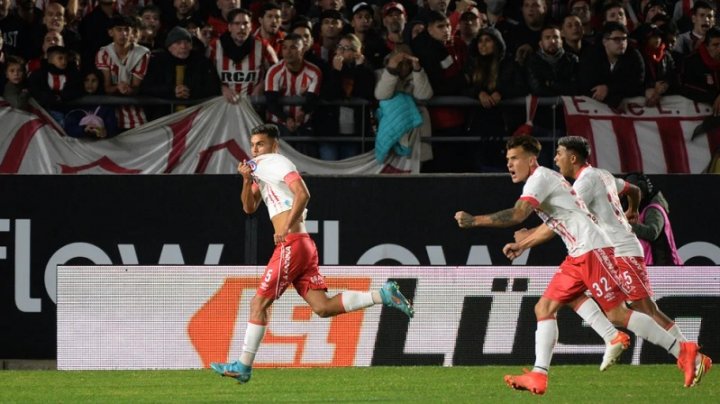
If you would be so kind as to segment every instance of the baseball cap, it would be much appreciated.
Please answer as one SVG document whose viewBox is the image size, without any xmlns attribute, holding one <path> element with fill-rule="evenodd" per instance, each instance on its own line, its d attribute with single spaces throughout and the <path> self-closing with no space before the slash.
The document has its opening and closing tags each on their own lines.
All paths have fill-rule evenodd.
<svg viewBox="0 0 720 404">
<path fill-rule="evenodd" d="M 383 6 L 382 11 L 382 15 L 384 16 L 388 14 L 391 10 L 395 9 L 401 11 L 407 17 L 407 13 L 404 7 L 401 3 L 397 2 L 388 2 Z"/>
<path fill-rule="evenodd" d="M 351 15 L 353 16 L 357 13 L 363 10 L 369 11 L 372 17 L 373 14 L 374 16 L 374 10 L 368 3 L 364 2 L 361 2 L 356 4 L 356 5 L 352 7 L 352 11 Z"/>
</svg>

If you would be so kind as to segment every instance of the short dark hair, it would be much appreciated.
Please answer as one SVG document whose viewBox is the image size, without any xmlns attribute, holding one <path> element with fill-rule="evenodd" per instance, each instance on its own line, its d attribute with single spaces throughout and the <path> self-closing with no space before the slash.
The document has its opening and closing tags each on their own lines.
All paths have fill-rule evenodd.
<svg viewBox="0 0 720 404">
<path fill-rule="evenodd" d="M 110 23 L 108 27 L 111 29 L 117 27 L 123 27 L 136 28 L 137 24 L 136 20 L 128 16 L 120 15 L 116 15 L 111 18 Z"/>
<path fill-rule="evenodd" d="M 562 31 L 561 27 L 555 24 L 545 24 L 540 31 L 541 34 L 541 36 L 544 31 L 552 29 L 553 30 L 557 30 L 561 32 Z"/>
<path fill-rule="evenodd" d="M 582 162 L 585 162 L 591 154 L 591 147 L 589 143 L 585 138 L 578 136 L 566 136 L 558 139 L 558 146 L 563 146 L 567 150 L 572 152 L 582 160 Z"/>
<path fill-rule="evenodd" d="M 26 62 L 22 57 L 14 55 L 7 55 L 6 58 L 4 66 L 4 70 L 7 71 L 7 68 L 12 64 L 16 64 L 20 65 L 23 71 L 26 71 Z"/>
<path fill-rule="evenodd" d="M 603 38 L 609 38 L 612 34 L 612 32 L 619 31 L 628 34 L 628 32 L 627 27 L 626 27 L 622 24 L 615 22 L 607 22 L 603 27 Z"/>
<path fill-rule="evenodd" d="M 230 23 L 233 21 L 238 14 L 243 14 L 247 15 L 252 21 L 252 14 L 248 9 L 242 8 L 234 8 L 228 13 L 227 18 L 227 22 Z"/>
<path fill-rule="evenodd" d="M 623 4 L 618 1 L 610 1 L 606 3 L 605 3 L 602 8 L 602 20 L 605 21 L 606 19 L 606 15 L 608 10 L 615 8 L 623 8 Z"/>
<path fill-rule="evenodd" d="M 277 3 L 272 1 L 267 2 L 263 3 L 260 9 L 260 15 L 261 19 L 265 15 L 267 11 L 276 10 L 282 10 L 281 6 Z"/>
<path fill-rule="evenodd" d="M 521 147 L 525 151 L 530 153 L 538 157 L 542 148 L 542 147 L 539 141 L 535 137 L 526 135 L 522 135 L 518 136 L 513 136 L 507 141 L 506 146 L 506 151 L 514 148 Z"/>
<path fill-rule="evenodd" d="M 266 135 L 271 138 L 275 139 L 279 139 L 280 135 L 279 129 L 277 125 L 270 123 L 262 124 L 253 128 L 251 131 L 251 135 L 262 134 Z"/>
<path fill-rule="evenodd" d="M 444 14 L 438 11 L 432 10 L 427 13 L 426 18 L 426 25 L 428 26 L 432 24 L 437 22 L 449 20 L 449 18 Z"/>
<path fill-rule="evenodd" d="M 642 198 L 643 202 L 647 203 L 657 192 L 654 186 L 649 177 L 642 173 L 638 172 L 634 172 L 627 175 L 624 180 L 636 186 L 641 190 L 642 194 Z"/>
<path fill-rule="evenodd" d="M 711 27 L 707 30 L 704 40 L 704 44 L 707 46 L 710 42 L 711 39 L 716 38 L 720 38 L 720 28 L 716 26 Z"/>
<path fill-rule="evenodd" d="M 289 32 L 283 39 L 282 41 L 299 41 L 297 40 L 303 41 L 303 37 L 300 35 L 293 32 Z"/>
<path fill-rule="evenodd" d="M 691 15 L 695 15 L 699 9 L 706 9 L 715 11 L 715 8 L 708 3 L 708 2 L 700 0 L 701 1 L 698 1 L 694 2 L 693 6 L 691 9 Z"/>
</svg>

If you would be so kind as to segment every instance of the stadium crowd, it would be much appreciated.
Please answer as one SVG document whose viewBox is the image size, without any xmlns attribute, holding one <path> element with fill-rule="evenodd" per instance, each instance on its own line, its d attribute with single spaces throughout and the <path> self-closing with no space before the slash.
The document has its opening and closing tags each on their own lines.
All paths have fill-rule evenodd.
<svg viewBox="0 0 720 404">
<path fill-rule="evenodd" d="M 241 97 L 264 95 L 266 102 L 254 106 L 261 117 L 280 126 L 283 136 L 384 136 L 393 129 L 378 127 L 377 105 L 384 119 L 408 108 L 418 108 L 423 120 L 419 135 L 438 137 L 481 137 L 482 143 L 435 142 L 423 152 L 423 172 L 461 172 L 504 171 L 504 138 L 522 127 L 527 118 L 523 108 L 500 108 L 502 101 L 530 94 L 538 96 L 585 95 L 617 108 L 623 98 L 643 96 L 647 106 L 656 106 L 664 95 L 677 94 L 712 105 L 715 114 L 720 113 L 720 29 L 715 24 L 716 3 L 702 0 L 457 0 L 314 0 L 153 0 L 0 0 L 0 93 L 11 106 L 25 109 L 31 96 L 72 136 L 104 138 L 141 125 L 168 112 L 131 103 L 116 108 L 100 105 L 77 107 L 66 104 L 84 95 L 101 94 L 123 97 L 151 96 L 174 100 L 199 100 L 222 95 L 227 102 L 237 103 Z M 360 153 L 360 142 L 297 142 L 297 149 L 311 156 L 333 161 Z M 541 107 L 532 130 L 535 135 L 564 133 L 561 110 Z M 422 101 L 435 96 L 464 96 L 480 101 L 476 107 L 407 105 L 407 100 Z M 367 99 L 372 108 L 353 108 L 342 103 L 351 99 Z M 304 96 L 303 105 L 285 105 L 279 98 L 286 96 Z"/>
</svg>

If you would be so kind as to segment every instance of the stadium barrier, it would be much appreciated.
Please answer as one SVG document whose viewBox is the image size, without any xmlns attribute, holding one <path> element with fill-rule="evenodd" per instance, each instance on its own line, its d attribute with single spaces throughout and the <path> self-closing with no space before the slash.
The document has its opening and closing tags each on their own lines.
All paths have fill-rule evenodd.
<svg viewBox="0 0 720 404">
<path fill-rule="evenodd" d="M 348 289 L 367 291 L 378 289 L 387 279 L 396 279 L 407 297 L 414 302 L 416 316 L 411 321 L 401 312 L 381 305 L 327 319 L 319 318 L 291 288 L 273 306 L 265 337 L 256 356 L 255 367 L 286 367 L 516 365 L 533 364 L 535 320 L 533 308 L 555 271 L 555 267 L 325 267 L 321 269 L 332 294 Z M 240 357 L 251 300 L 263 271 L 261 267 L 170 266 L 59 266 L 57 286 L 57 368 L 63 370 L 188 369 L 209 367 L 210 362 L 230 362 Z M 720 277 L 720 267 L 698 267 L 692 268 L 656 267 L 649 273 L 659 307 L 672 318 L 688 338 L 699 342 L 710 356 L 717 356 L 717 336 L 720 332 L 716 309 L 720 301 L 720 283 L 706 281 Z M 558 320 L 560 333 L 553 360 L 553 364 L 600 364 L 605 344 L 571 309 L 561 310 Z M 674 359 L 663 350 L 635 337 L 631 347 L 621 358 L 621 364 L 674 363 Z M 682 282 L 678 282 L 678 271 L 683 271 Z"/>
</svg>

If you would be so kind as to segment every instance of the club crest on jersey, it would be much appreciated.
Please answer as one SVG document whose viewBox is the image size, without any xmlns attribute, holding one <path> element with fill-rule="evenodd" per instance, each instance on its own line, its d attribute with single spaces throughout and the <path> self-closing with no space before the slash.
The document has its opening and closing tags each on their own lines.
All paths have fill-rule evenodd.
<svg viewBox="0 0 720 404">
<path fill-rule="evenodd" d="M 221 81 L 224 83 L 252 83 L 257 81 L 259 72 L 255 70 L 250 71 L 222 71 L 220 75 Z"/>
<path fill-rule="evenodd" d="M 255 160 L 248 160 L 246 163 L 251 169 L 252 172 L 255 172 L 257 168 L 257 164 Z"/>
</svg>

